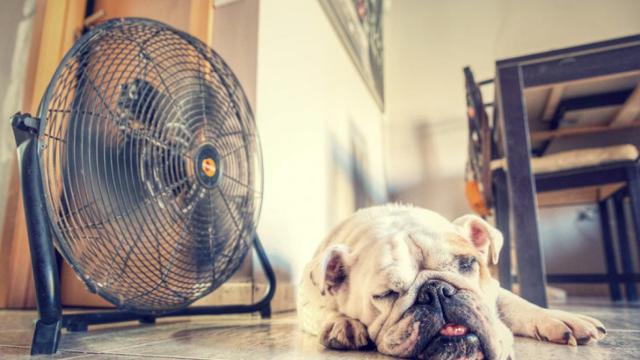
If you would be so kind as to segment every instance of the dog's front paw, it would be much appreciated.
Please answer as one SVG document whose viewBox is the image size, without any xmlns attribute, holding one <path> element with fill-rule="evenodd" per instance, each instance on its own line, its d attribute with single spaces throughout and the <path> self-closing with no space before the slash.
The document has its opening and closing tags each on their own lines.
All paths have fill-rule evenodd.
<svg viewBox="0 0 640 360">
<path fill-rule="evenodd" d="M 337 316 L 325 323 L 320 338 L 321 344 L 328 348 L 340 350 L 360 350 L 370 348 L 372 344 L 365 326 L 360 321 L 344 316 Z"/>
<path fill-rule="evenodd" d="M 500 322 L 497 326 L 496 330 L 496 334 L 498 339 L 497 344 L 497 348 L 495 351 L 497 360 L 515 360 L 514 349 L 514 339 L 513 334 L 504 324 Z"/>
<path fill-rule="evenodd" d="M 599 321 L 590 317 L 558 310 L 548 310 L 544 309 L 536 318 L 535 327 L 535 337 L 542 340 L 560 344 L 565 344 L 574 346 L 579 345 L 583 345 L 600 340 L 605 336 L 606 330 L 603 324 Z"/>
</svg>

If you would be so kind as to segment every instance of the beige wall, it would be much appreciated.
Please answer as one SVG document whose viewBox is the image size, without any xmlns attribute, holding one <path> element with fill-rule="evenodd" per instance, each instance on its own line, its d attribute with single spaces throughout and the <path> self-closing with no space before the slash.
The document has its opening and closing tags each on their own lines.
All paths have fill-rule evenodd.
<svg viewBox="0 0 640 360">
<path fill-rule="evenodd" d="M 365 137 L 370 156 L 370 171 L 373 184 L 382 192 L 384 181 L 382 162 L 381 131 L 382 115 L 324 13 L 317 0 L 261 0 L 260 7 L 258 41 L 258 59 L 256 116 L 263 145 L 265 180 L 265 190 L 259 232 L 282 279 L 298 282 L 302 268 L 328 230 L 340 216 L 331 210 L 341 206 L 332 200 L 331 188 L 337 175 L 330 170 L 334 167 L 331 144 L 334 140 L 344 149 L 348 149 L 351 123 Z"/>
</svg>

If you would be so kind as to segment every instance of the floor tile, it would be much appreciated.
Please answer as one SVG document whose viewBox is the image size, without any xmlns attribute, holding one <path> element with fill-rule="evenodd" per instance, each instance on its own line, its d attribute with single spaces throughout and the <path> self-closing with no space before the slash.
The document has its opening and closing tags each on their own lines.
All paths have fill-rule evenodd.
<svg viewBox="0 0 640 360">
<path fill-rule="evenodd" d="M 156 325 L 140 325 L 134 322 L 97 326 L 91 327 L 88 332 L 78 333 L 63 332 L 59 353 L 53 359 L 197 359 L 370 359 L 375 360 L 392 359 L 375 352 L 342 352 L 326 350 L 318 344 L 318 338 L 301 333 L 294 313 L 276 315 L 273 319 L 264 320 L 256 316 L 239 315 L 160 319 Z M 614 304 L 604 301 L 570 301 L 566 304 L 555 304 L 551 307 L 590 315 L 602 320 L 609 330 L 607 337 L 598 344 L 578 347 L 571 347 L 538 342 L 530 339 L 517 338 L 515 348 L 517 359 L 559 359 L 563 360 L 584 359 L 640 359 L 640 305 Z M 34 319 L 36 315 L 34 311 L 0 311 L 0 359 L 28 359 Z"/>
<path fill-rule="evenodd" d="M 60 351 L 54 355 L 30 356 L 30 347 L 4 346 L 0 345 L 0 359 L 5 360 L 37 359 L 48 360 L 68 359 L 75 358 L 79 354 Z"/>
<path fill-rule="evenodd" d="M 594 317 L 601 320 L 609 330 L 621 329 L 630 330 L 640 330 L 640 304 L 618 303 L 612 303 L 603 299 L 597 300 L 581 299 L 579 300 L 571 300 L 566 304 L 552 305 L 552 307 L 568 311 L 575 312 Z"/>
<path fill-rule="evenodd" d="M 515 347 L 516 359 L 551 359 L 574 360 L 626 359 L 627 360 L 640 358 L 640 332 L 636 332 L 620 331 L 621 332 L 610 331 L 606 337 L 596 344 L 576 347 L 567 346 L 545 343 L 530 339 L 518 338 Z"/>
</svg>

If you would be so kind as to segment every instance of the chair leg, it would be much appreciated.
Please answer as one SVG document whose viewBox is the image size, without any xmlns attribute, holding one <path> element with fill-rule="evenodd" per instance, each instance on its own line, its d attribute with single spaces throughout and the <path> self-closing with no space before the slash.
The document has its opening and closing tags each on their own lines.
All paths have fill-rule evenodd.
<svg viewBox="0 0 640 360">
<path fill-rule="evenodd" d="M 499 282 L 504 289 L 511 290 L 513 281 L 512 277 L 511 252 L 510 221 L 510 214 L 509 201 L 505 175 L 503 171 L 496 171 L 494 178 L 494 191 L 495 211 L 496 227 L 500 230 L 503 235 L 503 246 L 500 253 L 498 266 L 499 268 Z"/>
<path fill-rule="evenodd" d="M 604 258 L 607 274 L 609 281 L 609 290 L 611 301 L 618 301 L 622 300 L 622 296 L 619 281 L 617 277 L 618 276 L 616 258 L 611 237 L 611 228 L 608 204 L 607 200 L 599 201 L 599 210 L 603 244 L 603 250 Z"/>
<path fill-rule="evenodd" d="M 621 194 L 617 194 L 614 198 L 616 223 L 617 227 L 617 232 L 621 257 L 623 270 L 623 274 L 629 276 L 630 278 L 625 280 L 624 284 L 627 301 L 636 301 L 638 298 L 636 286 L 635 282 L 631 278 L 633 275 L 633 266 L 630 246 L 627 234 L 624 206 L 624 198 Z"/>
</svg>

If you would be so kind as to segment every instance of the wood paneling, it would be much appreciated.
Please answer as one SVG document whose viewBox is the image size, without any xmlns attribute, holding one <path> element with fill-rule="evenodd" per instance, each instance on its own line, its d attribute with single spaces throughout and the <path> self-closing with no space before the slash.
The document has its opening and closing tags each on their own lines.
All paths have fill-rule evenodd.
<svg viewBox="0 0 640 360">
<path fill-rule="evenodd" d="M 560 103 L 564 89 L 563 85 L 553 86 L 549 94 L 549 96 L 545 105 L 542 119 L 546 121 L 550 121 L 554 114 L 559 103 Z"/>
<path fill-rule="evenodd" d="M 532 141 L 546 140 L 563 137 L 579 135 L 603 133 L 614 131 L 621 129 L 628 128 L 628 129 L 640 127 L 640 123 L 628 123 L 630 124 L 621 125 L 616 127 L 606 126 L 573 127 L 562 128 L 556 130 L 532 132 L 530 136 Z"/>
<path fill-rule="evenodd" d="M 610 126 L 615 127 L 620 127 L 634 122 L 640 120 L 640 84 L 636 86 L 633 92 L 626 101 L 622 108 L 618 112 L 612 121 Z"/>
<path fill-rule="evenodd" d="M 593 186 L 554 191 L 539 193 L 537 195 L 538 205 L 541 207 L 564 206 L 575 205 L 594 204 L 610 196 L 625 185 L 624 183 L 614 183 L 601 186 Z"/>
<path fill-rule="evenodd" d="M 213 0 L 130 0 L 126 1 L 114 0 L 95 0 L 95 10 L 103 10 L 105 13 L 105 19 L 118 17 L 141 17 L 148 18 L 164 22 L 180 30 L 190 33 L 209 45 L 211 44 L 211 40 L 213 24 Z"/>
</svg>

